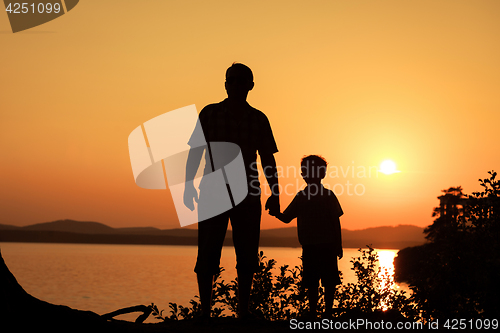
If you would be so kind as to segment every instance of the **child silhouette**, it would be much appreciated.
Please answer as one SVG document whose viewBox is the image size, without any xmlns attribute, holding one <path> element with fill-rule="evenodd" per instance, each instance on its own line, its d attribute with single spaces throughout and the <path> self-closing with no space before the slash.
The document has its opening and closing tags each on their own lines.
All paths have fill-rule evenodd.
<svg viewBox="0 0 500 333">
<path fill-rule="evenodd" d="M 301 174 L 307 185 L 305 189 L 297 193 L 293 200 L 283 213 L 279 212 L 268 212 L 283 222 L 288 223 L 295 218 L 297 218 L 298 239 L 302 246 L 303 278 L 303 284 L 307 290 L 310 307 L 310 315 L 315 318 L 317 314 L 318 290 L 320 279 L 325 291 L 325 316 L 331 316 L 336 286 L 341 283 L 338 270 L 337 257 L 341 259 L 343 254 L 340 221 L 339 217 L 343 215 L 343 211 L 335 194 L 321 184 L 322 179 L 326 177 L 327 163 L 325 159 L 315 154 L 302 158 L 301 165 Z"/>
</svg>

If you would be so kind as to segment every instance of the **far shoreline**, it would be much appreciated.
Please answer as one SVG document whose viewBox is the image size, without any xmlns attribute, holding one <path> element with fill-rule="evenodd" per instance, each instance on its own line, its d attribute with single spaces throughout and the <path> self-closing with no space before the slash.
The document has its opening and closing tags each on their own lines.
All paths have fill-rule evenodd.
<svg viewBox="0 0 500 333">
<path fill-rule="evenodd" d="M 0 239 L 0 244 L 5 243 L 22 243 L 31 244 L 29 243 L 38 244 L 76 244 L 99 245 L 138 245 L 142 246 L 146 245 L 157 246 L 192 246 L 196 247 L 197 243 L 191 244 L 184 243 L 182 244 L 150 243 L 121 243 L 117 242 L 113 243 L 107 242 L 81 242 L 57 241 L 41 241 L 19 240 L 8 240 Z M 404 248 L 409 247 L 420 245 L 421 244 L 413 244 L 413 242 L 403 242 L 404 245 L 399 247 L 395 246 L 377 246 L 372 244 L 371 247 L 375 249 L 384 250 L 400 250 Z M 290 246 L 274 245 L 267 244 L 260 244 L 259 248 L 282 248 L 299 249 L 302 247 L 300 245 L 296 246 L 288 245 Z M 352 246 L 346 245 L 343 246 L 344 249 L 367 249 L 369 244 Z M 233 244 L 224 244 L 224 247 L 233 247 Z"/>
</svg>

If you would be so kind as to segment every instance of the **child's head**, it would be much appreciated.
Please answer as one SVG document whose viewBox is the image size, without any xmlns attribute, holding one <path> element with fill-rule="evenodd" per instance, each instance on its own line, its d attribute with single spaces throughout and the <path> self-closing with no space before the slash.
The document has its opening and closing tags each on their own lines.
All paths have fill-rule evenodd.
<svg viewBox="0 0 500 333">
<path fill-rule="evenodd" d="M 322 157 L 318 155 L 310 155 L 302 158 L 301 163 L 301 174 L 303 178 L 307 184 L 318 183 L 326 176 L 327 166 L 327 161 Z"/>
</svg>

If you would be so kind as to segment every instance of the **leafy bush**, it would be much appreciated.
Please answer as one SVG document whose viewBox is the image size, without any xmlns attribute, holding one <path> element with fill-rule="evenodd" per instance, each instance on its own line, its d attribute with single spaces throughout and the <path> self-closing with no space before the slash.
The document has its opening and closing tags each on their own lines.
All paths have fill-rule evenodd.
<svg viewBox="0 0 500 333">
<path fill-rule="evenodd" d="M 351 258 L 351 262 L 357 278 L 357 283 L 349 283 L 338 286 L 334 304 L 337 308 L 337 314 L 341 315 L 351 310 L 358 310 L 358 312 L 370 313 L 381 309 L 385 310 L 392 309 L 397 311 L 409 319 L 418 319 L 415 304 L 405 291 L 397 290 L 393 284 L 393 278 L 386 269 L 382 271 L 378 264 L 378 256 L 374 249 L 369 246 L 366 250 L 358 249 L 361 253 L 361 257 Z"/>
<path fill-rule="evenodd" d="M 338 307 L 333 316 L 339 316 L 351 310 L 356 310 L 367 313 L 372 312 L 382 307 L 394 309 L 412 319 L 416 319 L 416 311 L 411 299 L 407 297 L 405 293 L 394 289 L 392 285 L 392 277 L 386 272 L 379 278 L 378 257 L 374 249 L 369 246 L 367 250 L 359 249 L 361 256 L 351 260 L 358 282 L 337 286 L 334 307 Z M 291 268 L 287 265 L 279 267 L 277 275 L 272 275 L 277 263 L 274 259 L 267 259 L 261 250 L 259 271 L 255 274 L 250 301 L 250 307 L 253 313 L 267 320 L 287 320 L 305 315 L 309 308 L 305 289 L 302 284 L 302 265 Z M 237 279 L 227 283 L 221 278 L 222 267 L 214 282 L 212 317 L 230 316 L 234 317 L 237 312 Z M 153 313 L 157 319 L 166 320 L 192 319 L 201 313 L 201 307 L 198 296 L 190 301 L 190 307 L 179 306 L 175 303 L 170 303 L 170 314 L 169 318 L 164 318 L 153 303 Z M 320 286 L 318 310 L 324 311 L 324 289 Z"/>
</svg>

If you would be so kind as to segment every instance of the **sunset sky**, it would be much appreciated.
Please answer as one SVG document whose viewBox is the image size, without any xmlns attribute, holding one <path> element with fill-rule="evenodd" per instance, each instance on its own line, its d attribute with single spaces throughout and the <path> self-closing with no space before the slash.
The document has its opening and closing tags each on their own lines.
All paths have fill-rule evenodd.
<svg viewBox="0 0 500 333">
<path fill-rule="evenodd" d="M 432 211 L 443 188 L 461 185 L 467 194 L 480 189 L 478 178 L 486 178 L 489 170 L 500 171 L 499 137 L 500 109 L 500 1 L 371 0 L 253 1 L 82 0 L 72 11 L 46 24 L 13 34 L 5 11 L 0 14 L 0 144 L 1 160 L 0 223 L 19 226 L 62 219 L 102 222 L 113 227 L 155 226 L 162 229 L 179 227 L 170 194 L 167 190 L 146 190 L 135 185 L 127 145 L 128 136 L 137 126 L 163 113 L 193 104 L 200 110 L 203 106 L 225 99 L 224 72 L 235 61 L 248 65 L 254 71 L 255 87 L 247 101 L 268 116 L 280 151 L 274 156 L 283 172 L 280 182 L 290 193 L 281 197 L 281 208 L 285 208 L 304 181 L 292 172 L 305 154 L 321 154 L 329 163 L 330 173 L 325 183 L 337 193 L 345 214 L 341 219 L 343 228 L 355 229 L 408 223 L 423 227 L 432 223 Z M 375 171 L 386 158 L 394 161 L 399 172 L 389 176 Z M 263 229 L 285 226 L 263 212 Z"/>
</svg>

